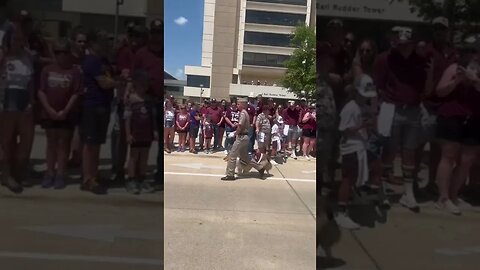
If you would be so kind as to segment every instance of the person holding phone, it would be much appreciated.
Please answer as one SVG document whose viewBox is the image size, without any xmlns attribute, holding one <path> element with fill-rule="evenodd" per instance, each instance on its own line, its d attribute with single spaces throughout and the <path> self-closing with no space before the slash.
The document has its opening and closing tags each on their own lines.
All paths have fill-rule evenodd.
<svg viewBox="0 0 480 270">
<path fill-rule="evenodd" d="M 436 94 L 445 99 L 438 111 L 438 121 L 437 134 L 441 147 L 441 157 L 437 172 L 436 180 L 439 191 L 439 197 L 436 204 L 437 208 L 446 210 L 453 214 L 460 215 L 462 208 L 468 208 L 469 204 L 459 198 L 459 192 L 465 183 L 471 167 L 477 156 L 480 148 L 480 60 L 479 56 L 480 48 L 480 35 L 469 35 L 464 41 L 459 51 L 460 55 L 459 61 L 449 66 L 445 71 L 436 89 Z"/>
</svg>

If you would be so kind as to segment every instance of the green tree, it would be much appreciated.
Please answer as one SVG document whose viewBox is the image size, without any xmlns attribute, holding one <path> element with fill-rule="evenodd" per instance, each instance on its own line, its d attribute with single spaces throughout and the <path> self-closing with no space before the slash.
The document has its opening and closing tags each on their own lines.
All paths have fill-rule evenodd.
<svg viewBox="0 0 480 270">
<path fill-rule="evenodd" d="M 304 97 L 309 101 L 314 101 L 316 97 L 315 95 L 316 91 L 316 50 L 315 52 L 316 44 L 316 40 L 315 29 L 316 28 L 304 25 L 298 25 L 291 39 L 291 43 L 295 48 L 295 49 L 291 57 L 286 61 L 285 66 L 287 70 L 285 75 L 281 82 L 284 88 L 300 97 Z"/>
<path fill-rule="evenodd" d="M 417 13 L 428 22 L 438 16 L 443 16 L 449 19 L 451 27 L 455 32 L 459 30 L 462 32 L 472 31 L 477 32 L 480 30 L 480 0 L 408 0 L 411 6 L 411 10 Z M 407 1 L 405 0 L 396 0 L 399 1 Z"/>
</svg>

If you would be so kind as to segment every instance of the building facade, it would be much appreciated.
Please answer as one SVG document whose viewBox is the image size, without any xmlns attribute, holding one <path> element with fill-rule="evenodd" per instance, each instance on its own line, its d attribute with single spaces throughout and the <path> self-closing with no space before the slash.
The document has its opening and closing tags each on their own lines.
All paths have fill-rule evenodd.
<svg viewBox="0 0 480 270">
<path fill-rule="evenodd" d="M 88 29 L 100 28 L 113 34 L 114 32 L 116 5 L 116 0 L 40 0 L 9 0 L 7 3 L 7 8 L 12 15 L 17 13 L 20 9 L 25 9 L 32 13 L 36 21 L 40 21 L 44 31 L 53 38 L 66 36 L 73 27 L 81 25 Z M 163 18 L 163 6 L 164 0 L 123 0 L 123 4 L 119 8 L 119 33 L 123 32 L 127 23 L 133 21 L 139 24 L 148 24 L 152 20 L 156 18 Z"/>
<path fill-rule="evenodd" d="M 284 63 L 290 56 L 294 50 L 290 43 L 291 36 L 299 23 L 304 23 L 308 25 L 315 25 L 315 0 L 205 0 L 204 11 L 202 54 L 201 66 L 186 66 L 187 84 L 184 95 L 191 97 L 203 97 L 221 99 L 228 99 L 235 96 L 253 96 L 261 95 L 278 99 L 297 99 L 294 95 L 278 84 L 285 73 Z"/>
</svg>

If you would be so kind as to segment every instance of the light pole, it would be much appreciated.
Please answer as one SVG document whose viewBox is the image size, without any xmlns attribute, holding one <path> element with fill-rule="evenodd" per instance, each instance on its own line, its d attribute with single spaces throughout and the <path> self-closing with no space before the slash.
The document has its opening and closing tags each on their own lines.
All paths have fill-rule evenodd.
<svg viewBox="0 0 480 270">
<path fill-rule="evenodd" d="M 200 85 L 201 90 L 200 95 L 200 104 L 204 104 L 202 102 L 202 98 L 203 92 L 203 90 L 204 92 L 203 87 L 205 85 L 201 84 Z"/>
<path fill-rule="evenodd" d="M 114 38 L 114 43 L 116 46 L 118 37 L 118 32 L 119 14 L 119 7 L 124 4 L 124 0 L 116 0 L 116 11 L 115 15 Z"/>
</svg>

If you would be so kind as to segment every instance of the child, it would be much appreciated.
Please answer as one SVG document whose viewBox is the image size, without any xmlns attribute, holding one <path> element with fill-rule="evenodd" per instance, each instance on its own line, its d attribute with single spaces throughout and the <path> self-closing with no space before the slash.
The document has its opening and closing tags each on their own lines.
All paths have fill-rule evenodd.
<svg viewBox="0 0 480 270">
<path fill-rule="evenodd" d="M 126 100 L 125 109 L 126 130 L 127 140 L 130 146 L 128 169 L 128 181 L 125 187 L 129 193 L 135 194 L 139 194 L 142 190 L 149 193 L 154 191 L 153 186 L 145 180 L 149 154 L 149 152 L 152 142 L 158 138 L 155 119 L 155 113 L 153 103 L 146 94 L 149 86 L 150 79 L 148 73 L 142 70 L 138 70 L 134 72 L 132 79 L 133 85 L 133 93 L 128 96 Z"/>
<path fill-rule="evenodd" d="M 274 124 L 273 124 L 271 133 L 272 135 L 272 152 L 271 154 L 272 158 L 271 163 L 274 165 L 278 165 L 275 160 L 274 160 L 277 155 L 277 152 L 281 150 L 282 144 L 282 133 L 283 119 L 280 115 L 274 119 Z"/>
<path fill-rule="evenodd" d="M 76 104 L 77 99 L 82 89 L 82 77 L 80 69 L 73 65 L 71 50 L 68 41 L 62 40 L 54 44 L 54 51 L 56 58 L 56 62 L 44 68 L 41 75 L 40 88 L 38 95 L 40 101 L 43 108 L 42 113 L 42 127 L 46 129 L 47 145 L 46 157 L 47 163 L 47 170 L 42 185 L 43 188 L 49 188 L 53 186 L 56 190 L 65 188 L 65 178 L 66 168 L 70 151 L 70 145 L 74 129 L 76 124 L 73 120 L 72 110 Z"/>
<path fill-rule="evenodd" d="M 205 140 L 205 148 L 206 146 L 205 152 L 206 154 L 210 154 L 212 153 L 211 146 L 211 141 L 213 137 L 214 134 L 213 127 L 211 120 L 211 115 L 209 114 L 207 114 L 203 122 L 203 132 Z"/>
<path fill-rule="evenodd" d="M 368 137 L 367 128 L 372 127 L 375 123 L 370 119 L 366 120 L 362 118 L 362 112 L 361 108 L 366 104 L 368 99 L 376 96 L 376 92 L 366 88 L 358 87 L 358 89 L 350 86 L 348 90 L 350 93 L 351 99 L 343 108 L 340 114 L 340 120 L 339 129 L 342 133 L 340 148 L 342 163 L 342 181 L 338 195 L 338 210 L 335 219 L 338 225 L 346 229 L 359 229 L 360 225 L 351 220 L 347 211 L 347 205 L 350 198 L 351 192 L 354 185 L 359 186 L 363 186 L 368 178 L 368 165 L 366 147 Z"/>
<path fill-rule="evenodd" d="M 179 136 L 179 146 L 177 152 L 184 152 L 185 150 L 186 137 L 189 130 L 190 120 L 190 116 L 184 104 L 180 106 L 180 111 L 177 115 L 176 120 L 176 129 Z"/>
</svg>

